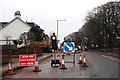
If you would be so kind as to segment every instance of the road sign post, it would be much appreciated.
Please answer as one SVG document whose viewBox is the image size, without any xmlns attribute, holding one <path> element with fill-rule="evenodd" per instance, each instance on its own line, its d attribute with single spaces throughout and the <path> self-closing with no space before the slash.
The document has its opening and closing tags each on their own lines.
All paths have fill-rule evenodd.
<svg viewBox="0 0 120 80">
<path fill-rule="evenodd" d="M 73 42 L 64 42 L 63 49 L 64 53 L 74 53 L 74 54 L 73 60 L 74 58 L 73 62 L 75 67 L 75 43 Z"/>
</svg>

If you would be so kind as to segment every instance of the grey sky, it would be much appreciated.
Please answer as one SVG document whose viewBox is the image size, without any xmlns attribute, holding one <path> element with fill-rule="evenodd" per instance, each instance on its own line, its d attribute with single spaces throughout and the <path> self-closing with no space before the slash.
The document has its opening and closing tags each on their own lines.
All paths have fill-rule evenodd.
<svg viewBox="0 0 120 80">
<path fill-rule="evenodd" d="M 57 20 L 61 20 L 64 19 L 67 21 L 59 21 L 59 31 L 58 38 L 61 40 L 67 35 L 70 33 L 77 31 L 78 31 L 79 28 L 81 28 L 85 21 L 85 17 L 89 11 L 90 11 L 94 8 L 101 5 L 102 4 L 104 4 L 110 1 L 116 1 L 114 0 L 0 0 L 0 21 L 7 21 L 7 22 L 11 21 L 14 17 L 14 12 L 18 10 L 21 12 L 21 18 L 23 21 L 34 22 L 41 26 L 41 28 L 45 30 L 45 33 L 50 34 L 52 32 L 58 33 L 57 32 Z"/>
</svg>

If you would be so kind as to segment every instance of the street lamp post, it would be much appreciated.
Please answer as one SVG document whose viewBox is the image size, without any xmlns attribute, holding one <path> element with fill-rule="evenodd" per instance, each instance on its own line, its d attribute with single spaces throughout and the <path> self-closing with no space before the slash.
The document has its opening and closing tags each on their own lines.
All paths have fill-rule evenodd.
<svg viewBox="0 0 120 80">
<path fill-rule="evenodd" d="M 67 21 L 65 20 L 57 20 L 57 41 L 58 39 L 58 28 L 59 30 L 58 26 L 58 22 L 61 21 Z"/>
</svg>

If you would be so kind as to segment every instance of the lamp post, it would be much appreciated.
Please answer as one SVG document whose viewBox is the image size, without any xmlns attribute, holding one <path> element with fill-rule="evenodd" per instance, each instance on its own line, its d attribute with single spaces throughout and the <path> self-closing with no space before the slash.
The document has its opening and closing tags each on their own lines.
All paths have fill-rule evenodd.
<svg viewBox="0 0 120 80">
<path fill-rule="evenodd" d="M 58 39 L 58 28 L 59 30 L 58 26 L 58 22 L 61 21 L 67 21 L 65 20 L 57 20 L 57 41 Z"/>
</svg>

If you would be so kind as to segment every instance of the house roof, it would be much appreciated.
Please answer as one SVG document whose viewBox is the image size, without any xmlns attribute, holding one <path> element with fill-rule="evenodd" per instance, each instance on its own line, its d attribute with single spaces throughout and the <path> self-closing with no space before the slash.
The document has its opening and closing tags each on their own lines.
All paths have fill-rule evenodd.
<svg viewBox="0 0 120 80">
<path fill-rule="evenodd" d="M 44 30 L 39 27 L 41 26 L 39 26 L 33 22 L 25 22 L 19 18 L 17 16 L 16 18 L 9 22 L 0 22 L 1 28 L 0 26 L 0 30 L 4 28 L 11 23 L 17 19 L 18 19 L 24 23 L 25 24 L 32 28 L 33 27 L 39 28 L 40 29 L 44 31 Z"/>
<path fill-rule="evenodd" d="M 30 27 L 31 27 L 31 26 L 27 24 L 22 20 L 19 18 L 17 17 L 12 20 L 13 21 L 7 22 L 0 22 L 1 25 L 2 23 L 2 28 L 1 26 L 0 30 L 6 27 L 10 24 L 17 19 L 18 19 L 24 23 L 26 25 Z"/>
<path fill-rule="evenodd" d="M 0 29 L 4 28 L 5 26 L 8 22 L 0 22 Z"/>
</svg>

